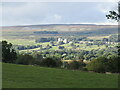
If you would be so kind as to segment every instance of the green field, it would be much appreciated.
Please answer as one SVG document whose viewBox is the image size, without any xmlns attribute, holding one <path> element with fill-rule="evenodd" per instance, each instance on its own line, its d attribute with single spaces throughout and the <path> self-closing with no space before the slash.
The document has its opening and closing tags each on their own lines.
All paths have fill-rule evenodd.
<svg viewBox="0 0 120 90">
<path fill-rule="evenodd" d="M 12 64 L 4 64 L 3 62 L 3 88 L 117 88 L 118 86 L 118 75 L 116 74 L 103 74 L 91 72 L 88 72 L 76 71 L 61 69 L 49 68 L 33 66 L 18 65 Z"/>
<path fill-rule="evenodd" d="M 36 45 L 35 40 L 22 39 L 2 39 L 7 41 L 8 41 L 8 42 L 13 44 L 16 45 L 25 45 L 23 46 L 31 45 L 35 45 L 35 43 Z"/>
<path fill-rule="evenodd" d="M 38 43 L 36 43 L 34 39 L 28 40 L 30 39 L 4 39 L 2 40 L 7 40 L 8 42 L 13 44 L 14 45 L 18 45 L 29 46 L 36 45 L 40 45 L 44 46 L 51 45 L 50 42 Z M 77 45 L 75 46 L 79 45 L 81 47 L 77 47 L 77 48 L 73 50 L 83 50 L 90 51 L 94 49 L 102 49 L 106 48 L 105 45 L 99 45 L 101 46 L 94 45 L 90 46 L 86 46 L 86 44 L 82 44 L 76 43 L 73 45 Z M 59 47 L 60 46 L 64 46 L 66 50 L 67 49 L 70 50 L 68 49 L 73 49 L 73 47 L 68 43 L 66 44 L 59 45 L 55 46 L 51 46 L 53 47 L 48 50 L 60 50 Z M 31 51 L 35 50 L 33 51 L 40 50 L 40 48 L 33 48 L 35 49 L 29 49 L 21 50 L 19 51 L 24 53 L 25 52 L 33 52 Z M 116 46 L 114 45 L 109 45 L 112 46 Z"/>
</svg>

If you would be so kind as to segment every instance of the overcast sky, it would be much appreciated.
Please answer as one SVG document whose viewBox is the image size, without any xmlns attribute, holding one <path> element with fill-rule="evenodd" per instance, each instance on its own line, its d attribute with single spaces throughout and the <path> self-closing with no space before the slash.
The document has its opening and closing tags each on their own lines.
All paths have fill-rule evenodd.
<svg viewBox="0 0 120 90">
<path fill-rule="evenodd" d="M 82 24 L 80 23 L 87 24 L 117 24 L 117 22 L 111 20 L 107 20 L 105 16 L 105 15 L 109 13 L 110 10 L 117 10 L 117 2 L 43 2 L 45 3 L 39 2 L 4 2 L 5 3 L 0 3 L 1 8 L 0 9 L 0 14 L 2 17 L 0 16 L 0 20 L 2 20 L 2 23 L 1 21 L 0 26 L 6 26 L 21 25 L 46 24 Z"/>
</svg>

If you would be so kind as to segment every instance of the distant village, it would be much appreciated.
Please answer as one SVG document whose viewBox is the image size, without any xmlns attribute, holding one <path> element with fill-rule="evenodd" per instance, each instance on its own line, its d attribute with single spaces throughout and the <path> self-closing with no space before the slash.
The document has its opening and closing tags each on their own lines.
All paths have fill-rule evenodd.
<svg viewBox="0 0 120 90">
<path fill-rule="evenodd" d="M 69 44 L 73 43 L 73 42 L 67 39 L 60 38 L 59 37 L 57 42 L 60 43 L 58 42 L 63 42 L 65 44 L 69 43 Z M 89 43 L 93 44 L 94 42 L 95 41 L 91 41 L 87 40 L 89 41 L 79 41 L 79 44 L 84 44 Z M 118 44 L 116 42 L 104 41 L 104 44 Z"/>
</svg>

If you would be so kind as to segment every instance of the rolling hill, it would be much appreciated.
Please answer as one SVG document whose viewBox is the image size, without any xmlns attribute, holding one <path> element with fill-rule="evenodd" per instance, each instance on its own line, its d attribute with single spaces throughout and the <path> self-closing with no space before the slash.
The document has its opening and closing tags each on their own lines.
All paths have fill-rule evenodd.
<svg viewBox="0 0 120 90">
<path fill-rule="evenodd" d="M 104 29 L 108 28 L 106 29 L 117 28 L 118 28 L 117 25 L 102 25 L 88 24 L 47 24 L 43 25 L 28 25 L 14 26 L 3 26 L 1 29 L 4 31 L 24 31 L 22 30 L 29 31 L 36 31 L 49 30 L 64 31 L 78 31 L 91 30 Z"/>
<path fill-rule="evenodd" d="M 45 35 L 37 35 L 33 32 L 47 31 L 48 32 L 52 31 L 56 31 L 60 34 L 52 35 L 54 34 L 48 35 L 47 35 L 44 37 L 49 36 L 72 36 L 76 35 L 81 36 L 107 36 L 111 34 L 117 34 L 118 32 L 118 26 L 116 25 L 103 25 L 87 24 L 47 24 L 45 25 L 32 25 L 16 26 L 3 26 L 1 29 L 3 34 L 3 38 L 8 39 L 34 39 L 38 37 L 39 36 L 43 37 Z"/>
</svg>

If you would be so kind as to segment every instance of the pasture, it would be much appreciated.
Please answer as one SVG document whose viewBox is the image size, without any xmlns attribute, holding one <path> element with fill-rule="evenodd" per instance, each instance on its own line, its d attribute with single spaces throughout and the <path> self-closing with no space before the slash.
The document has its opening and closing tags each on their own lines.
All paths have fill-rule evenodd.
<svg viewBox="0 0 120 90">
<path fill-rule="evenodd" d="M 2 65 L 3 67 L 3 71 L 2 75 L 3 81 L 3 88 L 117 88 L 118 86 L 118 75 L 116 74 L 105 74 L 90 72 L 75 71 L 62 69 L 53 68 L 49 68 L 43 67 L 22 65 L 8 64 L 3 63 Z"/>
</svg>

